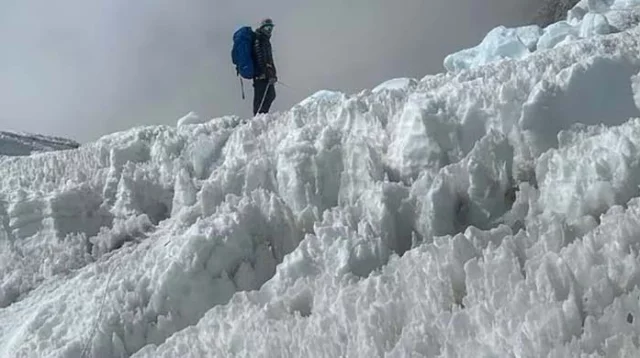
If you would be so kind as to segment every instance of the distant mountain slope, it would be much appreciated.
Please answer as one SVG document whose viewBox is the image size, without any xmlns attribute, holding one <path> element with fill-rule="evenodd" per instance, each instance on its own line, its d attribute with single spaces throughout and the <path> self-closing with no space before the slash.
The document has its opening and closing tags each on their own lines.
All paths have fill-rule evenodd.
<svg viewBox="0 0 640 358">
<path fill-rule="evenodd" d="M 70 139 L 27 133 L 23 133 L 0 131 L 0 155 L 16 156 L 29 155 L 35 152 L 55 151 L 60 150 L 73 149 L 78 148 L 80 144 Z"/>
</svg>

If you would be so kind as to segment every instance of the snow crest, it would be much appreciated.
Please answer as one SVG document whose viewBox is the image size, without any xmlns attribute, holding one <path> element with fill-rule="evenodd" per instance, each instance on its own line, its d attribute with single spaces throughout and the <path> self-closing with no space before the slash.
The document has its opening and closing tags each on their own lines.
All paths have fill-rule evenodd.
<svg viewBox="0 0 640 358">
<path fill-rule="evenodd" d="M 260 115 L 249 121 L 232 116 L 205 121 L 191 112 L 175 126 L 141 127 L 110 135 L 74 150 L 0 160 L 0 356 L 102 357 L 333 356 L 584 356 L 638 354 L 640 280 L 640 200 L 640 108 L 640 29 L 633 28 L 605 36 L 589 33 L 586 38 L 530 54 L 520 59 L 479 64 L 421 79 L 395 79 L 355 95 L 326 91 L 317 92 L 286 112 Z M 525 31 L 500 30 L 493 44 L 515 55 L 532 50 L 539 31 L 530 27 Z M 518 35 L 521 46 L 508 39 Z"/>
<path fill-rule="evenodd" d="M 540 50 L 545 50 L 572 43 L 576 40 L 588 38 L 598 35 L 605 35 L 622 31 L 632 28 L 640 23 L 640 0 L 582 0 L 568 12 L 566 20 L 561 21 L 551 24 L 543 29 L 536 25 L 531 25 L 514 28 L 499 26 L 490 31 L 479 45 L 471 48 L 461 50 L 445 57 L 444 64 L 445 69 L 453 72 L 484 65 L 493 62 L 506 59 L 522 59 Z"/>
</svg>

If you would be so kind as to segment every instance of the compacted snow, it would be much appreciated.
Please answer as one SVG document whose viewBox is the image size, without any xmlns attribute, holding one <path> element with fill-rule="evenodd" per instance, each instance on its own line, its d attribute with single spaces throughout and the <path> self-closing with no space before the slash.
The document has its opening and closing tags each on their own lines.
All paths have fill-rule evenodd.
<svg viewBox="0 0 640 358">
<path fill-rule="evenodd" d="M 234 116 L 205 120 L 193 112 L 180 119 L 178 125 L 141 127 L 109 135 L 74 150 L 0 159 L 0 357 L 439 357 L 601 357 L 638 356 L 640 325 L 640 29 L 631 23 L 627 28 L 603 32 L 595 30 L 543 50 L 532 50 L 547 33 L 533 28 L 496 30 L 497 35 L 525 37 L 525 50 L 507 44 L 504 51 L 517 57 L 497 62 L 490 49 L 475 60 L 459 56 L 457 70 L 419 79 L 399 78 L 354 95 L 320 90 L 288 111 L 244 119 Z M 599 4 L 598 14 L 634 12 L 634 1 L 604 3 L 580 2 L 582 25 Z"/>
</svg>

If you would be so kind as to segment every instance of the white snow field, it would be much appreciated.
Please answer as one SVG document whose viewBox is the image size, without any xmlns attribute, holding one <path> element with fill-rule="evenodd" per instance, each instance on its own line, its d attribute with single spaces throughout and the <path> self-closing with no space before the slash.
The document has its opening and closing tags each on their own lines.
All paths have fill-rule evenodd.
<svg viewBox="0 0 640 358">
<path fill-rule="evenodd" d="M 141 127 L 109 135 L 74 150 L 0 159 L 0 357 L 624 357 L 640 356 L 640 28 L 633 25 L 608 34 L 591 33 L 521 57 L 479 64 L 421 79 L 395 79 L 353 96 L 322 90 L 288 110 L 246 120 L 232 116 L 205 121 L 193 112 L 180 119 L 179 125 Z M 619 1 L 596 9 L 592 0 L 581 8 L 607 15 L 611 5 L 618 14 L 639 4 Z"/>
</svg>

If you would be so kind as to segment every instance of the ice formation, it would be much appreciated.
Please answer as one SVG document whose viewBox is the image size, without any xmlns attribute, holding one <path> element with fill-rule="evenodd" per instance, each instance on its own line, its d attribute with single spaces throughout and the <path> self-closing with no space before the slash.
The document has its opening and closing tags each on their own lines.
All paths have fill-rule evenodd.
<svg viewBox="0 0 640 358">
<path fill-rule="evenodd" d="M 481 61 L 468 53 L 455 61 L 457 70 L 420 79 L 395 79 L 354 95 L 321 90 L 287 111 L 246 120 L 233 116 L 204 121 L 193 112 L 182 118 L 177 126 L 148 126 L 112 134 L 74 150 L 0 159 L 0 357 L 221 357 L 515 356 L 637 356 L 640 327 L 640 199 L 640 29 L 631 25 L 604 36 L 600 30 L 581 33 L 543 50 L 537 49 L 545 35 L 552 44 L 551 30 L 499 30 Z M 601 28 L 591 1 L 580 2 L 565 26 Z M 600 11 L 612 27 L 610 10 L 635 12 L 635 3 L 617 1 Z M 499 47 L 518 57 L 499 61 L 490 53 Z M 508 39 L 514 36 L 524 39 L 521 46 Z"/>
</svg>

